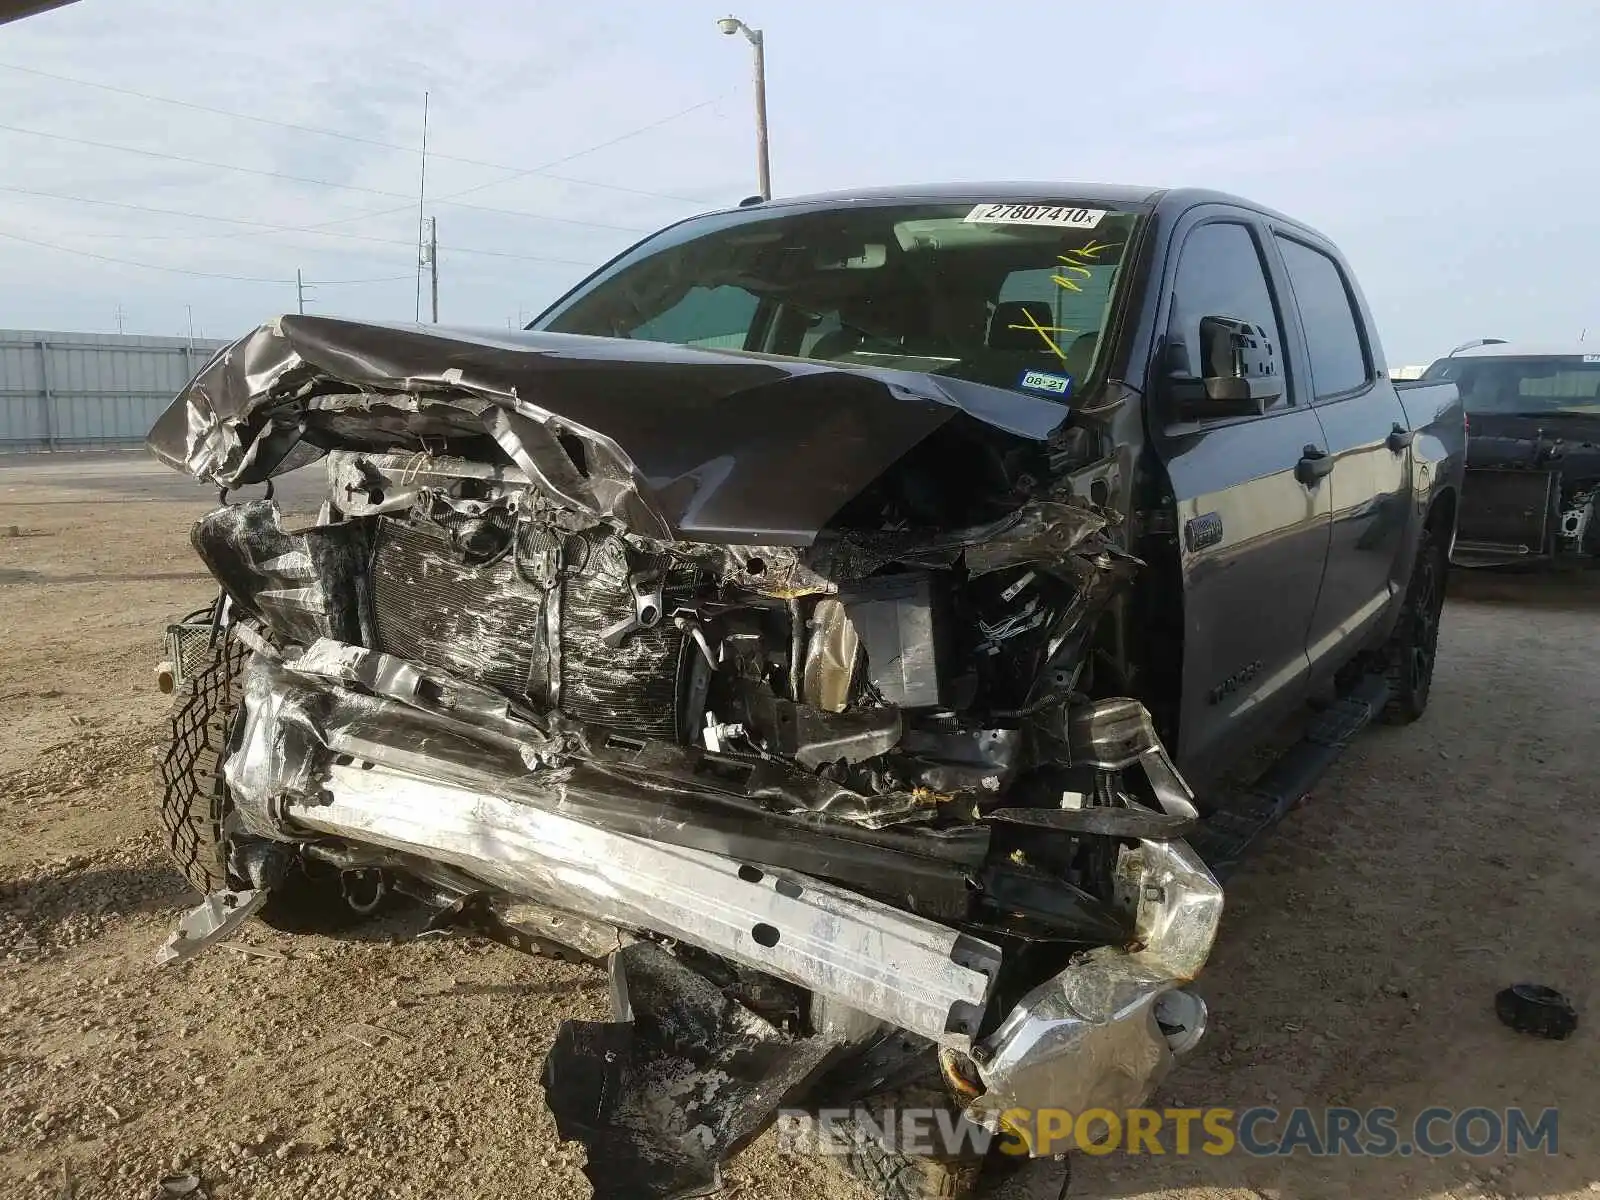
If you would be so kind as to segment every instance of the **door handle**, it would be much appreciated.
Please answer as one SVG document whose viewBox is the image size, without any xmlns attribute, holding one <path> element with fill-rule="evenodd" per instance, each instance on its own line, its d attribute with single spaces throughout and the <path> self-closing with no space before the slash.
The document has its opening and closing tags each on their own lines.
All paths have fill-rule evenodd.
<svg viewBox="0 0 1600 1200">
<path fill-rule="evenodd" d="M 1297 480 L 1310 490 L 1334 470 L 1336 460 L 1324 450 L 1316 446 L 1308 444 L 1303 449 L 1303 453 L 1296 466 L 1295 473 Z"/>
<path fill-rule="evenodd" d="M 1386 445 L 1390 451 L 1397 454 L 1410 447 L 1416 436 L 1415 431 L 1404 429 L 1396 422 L 1386 440 Z"/>
</svg>

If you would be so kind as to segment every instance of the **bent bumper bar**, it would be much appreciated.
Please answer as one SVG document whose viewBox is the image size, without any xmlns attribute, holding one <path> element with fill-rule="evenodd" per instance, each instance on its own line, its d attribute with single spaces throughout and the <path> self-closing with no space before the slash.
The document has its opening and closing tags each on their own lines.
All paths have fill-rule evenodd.
<svg viewBox="0 0 1600 1200">
<path fill-rule="evenodd" d="M 1141 1103 L 1203 1026 L 1203 1006 L 1165 999 L 1199 971 L 1211 947 L 1222 909 L 1222 890 L 1185 841 L 1146 841 L 1122 853 L 1118 885 L 1135 898 L 1134 949 L 1106 947 L 1085 954 L 1031 992 L 986 1038 L 976 1036 L 1002 959 L 998 947 L 957 929 L 784 868 L 610 829 L 566 814 L 576 794 L 567 768 L 528 768 L 527 757 L 508 744 L 484 743 L 474 721 L 433 714 L 420 726 L 417 708 L 385 695 L 364 695 L 257 655 L 245 678 L 244 729 L 223 770 L 242 824 L 251 834 L 292 841 L 329 837 L 444 863 L 491 889 L 562 908 L 588 918 L 685 941 L 971 1056 L 985 1091 L 971 1103 L 972 1118 L 997 1130 L 1011 1109 L 1121 1107 Z M 476 745 L 496 768 L 475 769 Z"/>
<path fill-rule="evenodd" d="M 505 799 L 374 767 L 335 766 L 324 780 L 330 802 L 291 802 L 282 813 L 292 826 L 447 862 L 501 890 L 550 902 L 616 924 L 672 936 L 824 994 L 946 1045 L 966 1047 L 977 1027 L 1000 956 L 998 949 L 956 931 L 805 877 L 767 874 L 755 866 L 684 847 L 662 845 L 614 833 Z"/>
</svg>

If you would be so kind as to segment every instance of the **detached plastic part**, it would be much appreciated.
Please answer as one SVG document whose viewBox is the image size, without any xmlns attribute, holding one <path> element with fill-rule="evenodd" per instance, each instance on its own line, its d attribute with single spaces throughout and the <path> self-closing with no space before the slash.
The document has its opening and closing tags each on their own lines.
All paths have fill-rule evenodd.
<svg viewBox="0 0 1600 1200">
<path fill-rule="evenodd" d="M 1518 983 L 1502 990 L 1495 996 L 1495 1011 L 1502 1023 L 1515 1030 L 1551 1040 L 1562 1040 L 1572 1035 L 1577 1027 L 1577 1015 L 1573 1006 L 1562 993 L 1543 985 L 1528 983 Z"/>
<path fill-rule="evenodd" d="M 175 931 L 157 952 L 155 958 L 157 964 L 163 966 L 187 961 L 215 942 L 227 937 L 265 904 L 271 892 L 268 888 L 241 891 L 221 890 L 209 894 L 199 906 L 181 918 Z"/>
</svg>

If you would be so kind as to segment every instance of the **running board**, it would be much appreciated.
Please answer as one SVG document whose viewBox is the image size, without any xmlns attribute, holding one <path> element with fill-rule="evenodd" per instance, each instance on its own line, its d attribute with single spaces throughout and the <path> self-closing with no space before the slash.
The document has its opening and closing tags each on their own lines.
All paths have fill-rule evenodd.
<svg viewBox="0 0 1600 1200">
<path fill-rule="evenodd" d="M 1381 676 L 1369 675 L 1360 680 L 1346 695 L 1315 716 L 1300 740 L 1288 748 L 1252 786 L 1223 800 L 1187 839 L 1219 880 L 1231 874 L 1257 839 L 1286 815 L 1305 796 L 1353 738 L 1379 715 L 1390 697 L 1389 683 Z"/>
</svg>

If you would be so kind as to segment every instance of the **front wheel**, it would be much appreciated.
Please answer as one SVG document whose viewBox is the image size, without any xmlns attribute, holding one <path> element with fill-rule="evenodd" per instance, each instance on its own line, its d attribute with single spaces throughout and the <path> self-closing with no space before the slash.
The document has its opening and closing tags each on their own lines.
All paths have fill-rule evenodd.
<svg viewBox="0 0 1600 1200">
<path fill-rule="evenodd" d="M 858 1114 L 830 1130 L 829 1144 L 835 1161 L 877 1200 L 1036 1200 L 1065 1198 L 1070 1174 L 1067 1159 L 1037 1160 L 1005 1154 L 996 1143 L 984 1150 L 968 1145 L 936 1154 L 918 1153 L 897 1144 L 896 1133 L 906 1132 L 905 1118 L 916 1118 L 929 1130 L 959 1128 L 961 1106 L 938 1081 L 919 1081 L 862 1101 Z M 887 1141 L 879 1135 L 886 1130 L 891 1136 Z"/>
<path fill-rule="evenodd" d="M 1420 718 L 1426 710 L 1434 673 L 1448 568 L 1446 550 L 1433 528 L 1424 528 L 1400 618 L 1384 650 L 1386 673 L 1391 695 L 1380 717 L 1387 724 L 1408 724 Z"/>
<path fill-rule="evenodd" d="M 182 685 L 170 716 L 170 737 L 157 762 L 161 835 L 168 856 L 190 885 L 202 895 L 243 884 L 229 872 L 228 827 L 232 804 L 222 771 L 241 702 L 241 675 L 249 655 L 242 643 L 219 632 L 217 644 Z M 372 893 L 365 879 L 371 872 L 345 872 L 298 856 L 257 914 L 263 922 L 284 932 L 333 932 L 357 923 L 380 909 L 385 892 Z"/>
</svg>

